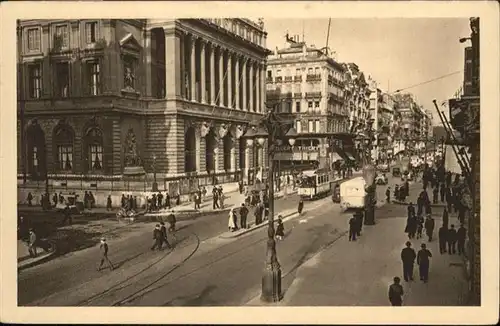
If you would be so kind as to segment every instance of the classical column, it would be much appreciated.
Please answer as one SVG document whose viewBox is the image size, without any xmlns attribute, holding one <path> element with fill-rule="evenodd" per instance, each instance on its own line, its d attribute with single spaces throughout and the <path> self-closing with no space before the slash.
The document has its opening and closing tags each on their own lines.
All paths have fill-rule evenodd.
<svg viewBox="0 0 500 326">
<path fill-rule="evenodd" d="M 195 124 L 195 140 L 196 156 L 195 160 L 196 164 L 196 168 L 195 171 L 200 172 L 202 171 L 201 162 L 201 156 L 200 156 L 202 152 L 201 149 L 201 127 L 199 124 Z M 203 155 L 205 154 L 204 152 Z"/>
<path fill-rule="evenodd" d="M 256 83 L 256 105 L 255 110 L 256 112 L 260 112 L 261 110 L 260 98 L 261 94 L 260 75 L 260 64 L 257 64 L 255 73 L 256 79 L 255 77 Z"/>
<path fill-rule="evenodd" d="M 250 159 L 250 149 L 245 143 L 245 165 L 244 172 L 247 183 L 248 183 L 248 173 L 250 166 L 251 168 Z"/>
<path fill-rule="evenodd" d="M 216 96 L 215 89 L 215 48 L 213 42 L 210 47 L 210 101 L 211 105 L 215 105 L 215 100 Z"/>
<path fill-rule="evenodd" d="M 262 64 L 260 68 L 261 72 L 260 77 L 260 84 L 261 90 L 260 101 L 260 105 L 261 113 L 264 112 L 265 108 L 266 94 L 266 68 L 265 64 Z"/>
<path fill-rule="evenodd" d="M 173 29 L 165 29 L 165 51 L 169 51 L 166 53 L 165 74 L 165 93 L 167 99 L 171 99 L 180 98 L 181 94 L 181 54 L 180 50 L 181 42 L 180 43 L 181 32 L 177 29 L 171 28 Z"/>
<path fill-rule="evenodd" d="M 249 92 L 249 101 L 250 105 L 249 106 L 248 111 L 252 112 L 254 111 L 253 92 L 255 86 L 254 85 L 254 63 L 252 62 L 250 63 L 249 76 L 250 85 Z"/>
<path fill-rule="evenodd" d="M 235 107 L 236 109 L 240 109 L 240 84 L 241 82 L 239 65 L 240 57 L 237 55 L 235 59 L 235 84 L 235 103 L 236 103 Z"/>
<path fill-rule="evenodd" d="M 225 106 L 224 99 L 225 98 L 224 93 L 224 88 L 225 90 L 224 83 L 225 85 L 224 78 L 224 68 L 223 70 L 224 62 L 224 52 L 223 47 L 219 48 L 219 100 L 220 106 Z"/>
<path fill-rule="evenodd" d="M 196 39 L 192 35 L 191 40 L 191 53 L 190 72 L 190 76 L 191 92 L 191 96 L 190 100 L 192 101 L 196 101 L 196 49 Z"/>
<path fill-rule="evenodd" d="M 152 78 L 151 65 L 152 65 L 151 61 L 145 60 L 145 91 L 146 97 L 151 97 L 152 95 Z M 149 56 L 151 58 L 152 55 L 151 50 L 151 30 L 146 30 L 145 33 L 145 49 L 147 53 L 146 58 Z"/>
<path fill-rule="evenodd" d="M 241 109 L 245 111 L 246 110 L 248 110 L 247 95 L 247 60 L 246 58 L 242 58 L 243 61 L 242 66 L 242 107 Z"/>
<path fill-rule="evenodd" d="M 228 106 L 229 108 L 233 108 L 232 103 L 232 94 L 233 96 L 232 90 L 232 86 L 233 82 L 232 77 L 232 55 L 234 55 L 230 52 L 228 52 L 227 68 L 228 90 Z"/>
<path fill-rule="evenodd" d="M 205 58 L 206 60 L 205 49 L 206 45 L 204 42 L 200 42 L 200 70 L 201 98 L 201 102 L 203 103 L 207 103 L 206 98 L 206 75 Z"/>
</svg>

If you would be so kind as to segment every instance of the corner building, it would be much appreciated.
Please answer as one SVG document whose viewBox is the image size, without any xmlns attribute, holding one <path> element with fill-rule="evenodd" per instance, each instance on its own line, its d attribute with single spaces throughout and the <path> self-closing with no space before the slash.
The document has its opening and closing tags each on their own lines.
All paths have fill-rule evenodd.
<svg viewBox="0 0 500 326">
<path fill-rule="evenodd" d="M 36 179 L 64 179 L 81 177 L 102 180 L 112 176 L 119 180 L 127 170 L 151 180 L 153 171 L 160 179 L 220 175 L 224 182 L 234 181 L 241 176 L 246 166 L 253 166 L 253 155 L 246 150 L 241 136 L 249 123 L 263 116 L 265 97 L 266 34 L 262 21 L 254 22 L 247 19 L 178 19 L 158 20 L 146 19 L 84 20 L 26 20 L 18 23 L 18 171 L 30 181 Z"/>
</svg>

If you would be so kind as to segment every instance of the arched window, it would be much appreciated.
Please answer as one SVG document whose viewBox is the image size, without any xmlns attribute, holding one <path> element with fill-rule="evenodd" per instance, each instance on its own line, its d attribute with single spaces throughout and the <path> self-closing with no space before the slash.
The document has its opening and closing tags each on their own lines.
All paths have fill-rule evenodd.
<svg viewBox="0 0 500 326">
<path fill-rule="evenodd" d="M 98 171 L 103 170 L 103 139 L 101 130 L 95 127 L 93 127 L 87 131 L 86 135 L 87 155 L 87 164 L 88 170 L 93 171 Z"/>
<path fill-rule="evenodd" d="M 65 171 L 69 171 L 73 170 L 73 140 L 74 136 L 73 132 L 69 126 L 60 125 L 56 127 L 54 134 L 54 140 L 56 152 L 56 165 L 59 170 Z"/>
</svg>

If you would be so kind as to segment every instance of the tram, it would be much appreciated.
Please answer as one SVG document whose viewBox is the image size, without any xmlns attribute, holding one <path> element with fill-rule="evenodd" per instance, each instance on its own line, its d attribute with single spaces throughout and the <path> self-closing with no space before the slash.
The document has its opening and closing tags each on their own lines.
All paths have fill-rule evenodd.
<svg viewBox="0 0 500 326">
<path fill-rule="evenodd" d="M 299 178 L 298 195 L 303 199 L 308 199 L 310 200 L 328 196 L 331 190 L 331 181 L 332 177 L 327 169 L 317 169 L 315 170 L 309 170 L 303 171 Z"/>
</svg>

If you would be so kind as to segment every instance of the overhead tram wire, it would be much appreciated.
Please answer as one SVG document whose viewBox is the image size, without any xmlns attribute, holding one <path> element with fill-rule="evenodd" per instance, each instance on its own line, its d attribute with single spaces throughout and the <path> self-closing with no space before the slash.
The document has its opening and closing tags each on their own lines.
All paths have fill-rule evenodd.
<svg viewBox="0 0 500 326">
<path fill-rule="evenodd" d="M 403 88 L 397 90 L 391 93 L 392 94 L 399 93 L 402 91 L 413 88 L 430 83 L 435 81 L 440 80 L 453 75 L 460 73 L 464 71 L 462 68 L 461 70 L 460 70 L 447 74 L 419 83 Z"/>
</svg>

